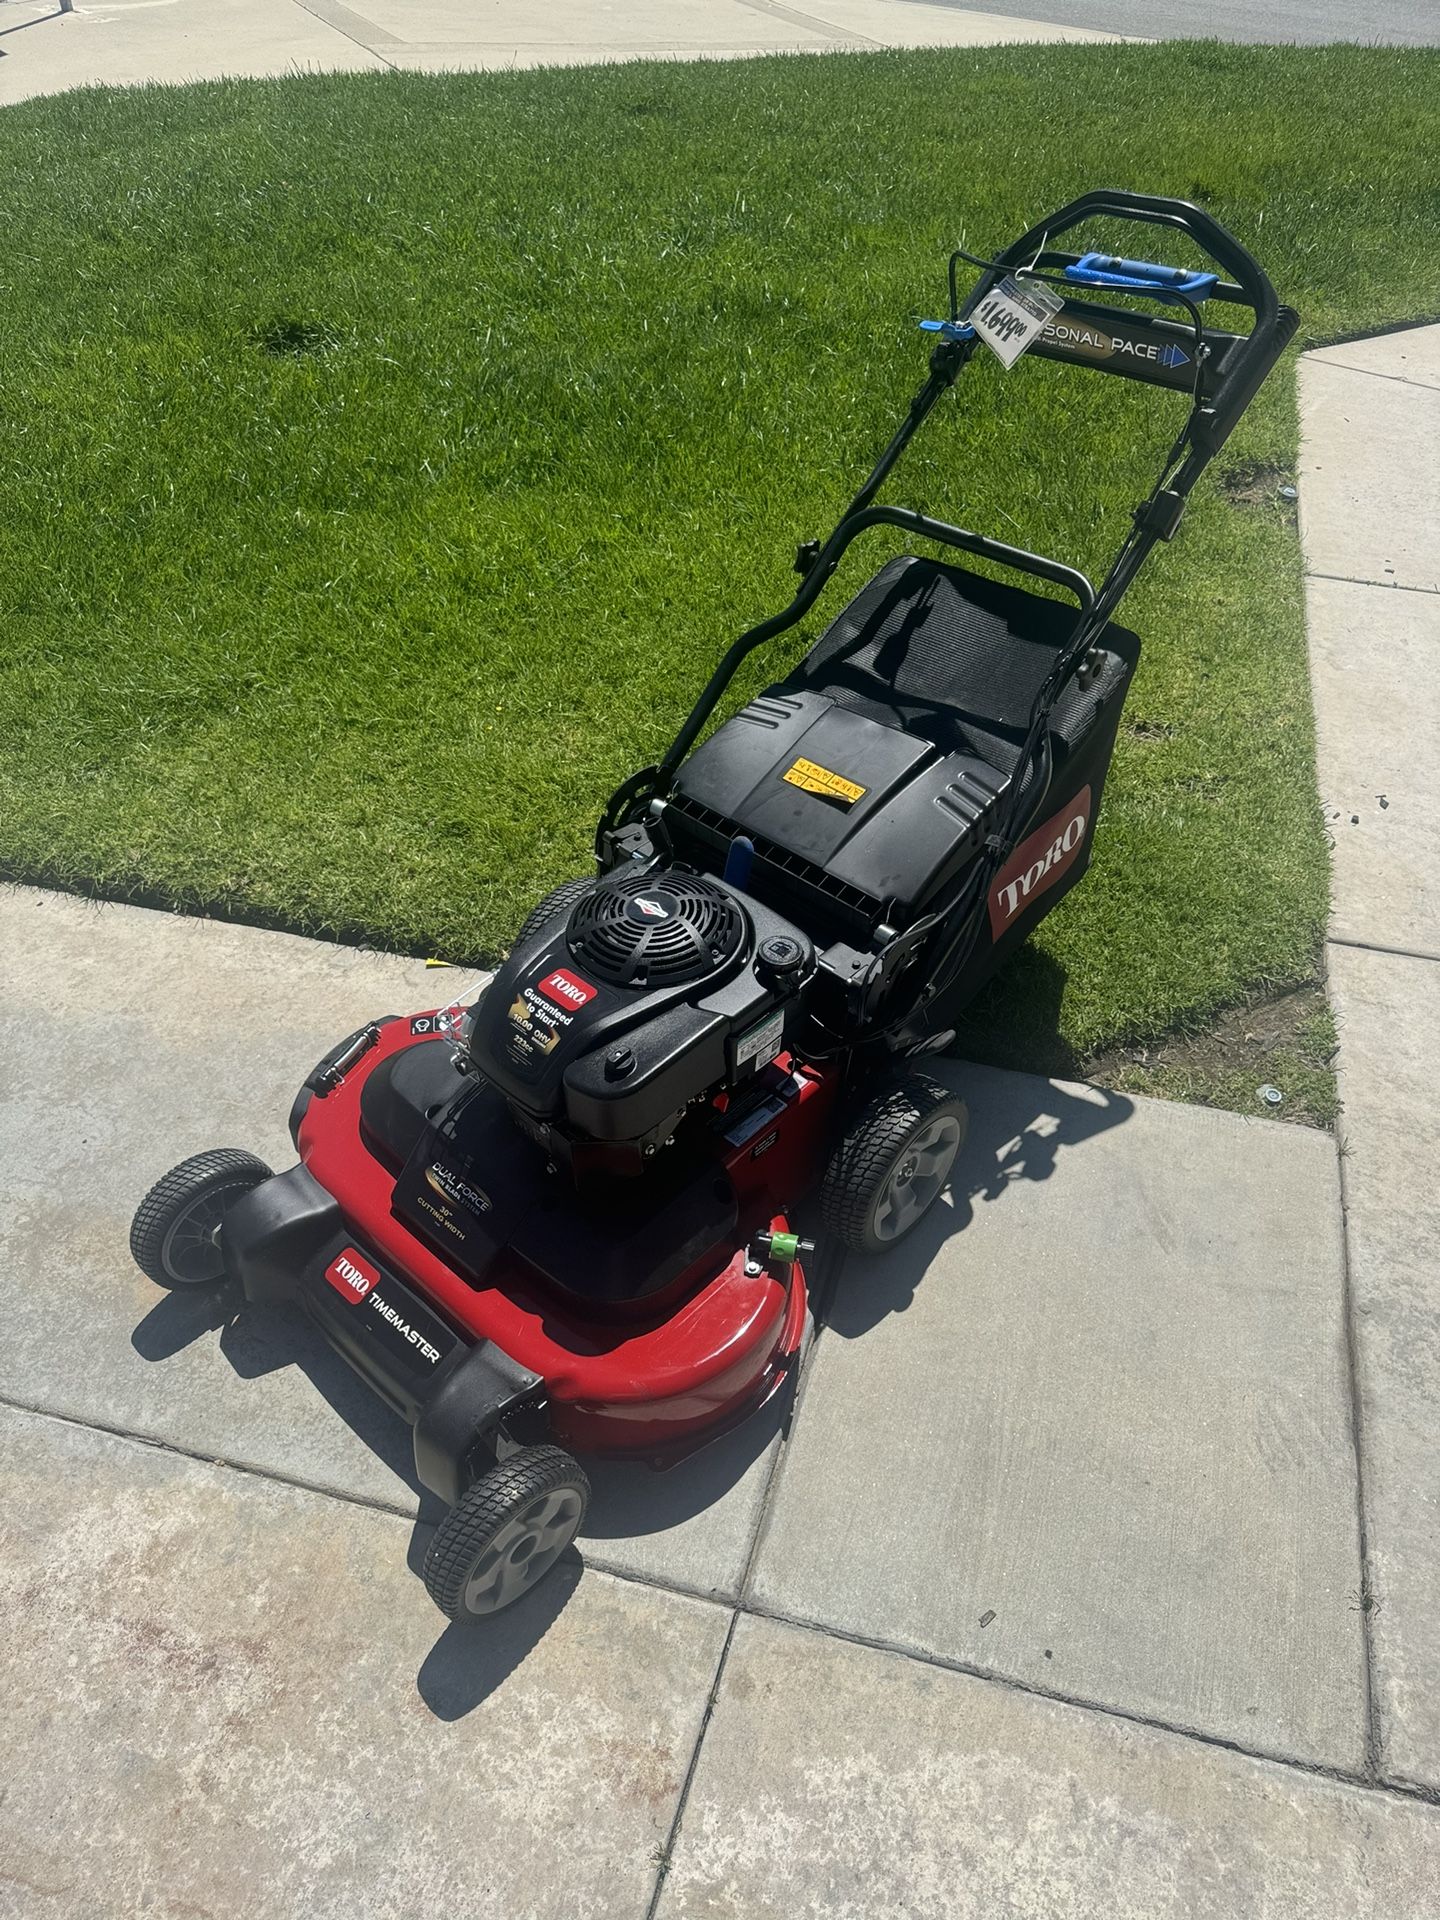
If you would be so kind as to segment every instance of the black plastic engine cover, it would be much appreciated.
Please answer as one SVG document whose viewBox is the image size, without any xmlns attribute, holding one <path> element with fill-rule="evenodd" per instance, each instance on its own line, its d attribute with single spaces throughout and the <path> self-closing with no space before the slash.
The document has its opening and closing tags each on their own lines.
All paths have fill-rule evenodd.
<svg viewBox="0 0 1440 1920">
<path fill-rule="evenodd" d="M 902 929 L 945 897 L 991 831 L 998 800 L 1015 774 L 1037 700 L 1076 629 L 1077 610 L 1056 599 L 917 555 L 902 555 L 887 563 L 838 615 L 791 673 L 716 731 L 680 768 L 662 820 L 681 857 L 714 864 L 737 829 L 755 840 L 754 890 L 804 914 L 817 933 L 829 927 L 862 947 L 883 921 Z M 1072 678 L 1050 712 L 1049 729 L 1057 792 L 1092 739 L 1112 737 L 1140 644 L 1132 632 L 1111 625 L 1100 636 L 1084 673 Z"/>
<path fill-rule="evenodd" d="M 462 1092 L 474 1092 L 473 1076 L 468 1081 L 456 1072 L 450 1044 L 442 1037 L 421 1041 L 388 1056 L 367 1077 L 361 1091 L 361 1126 L 366 1145 L 397 1172 L 426 1128 L 431 1112 L 458 1099 Z"/>
<path fill-rule="evenodd" d="M 787 920 L 707 877 L 695 882 L 740 909 L 743 937 L 730 951 L 728 938 L 718 944 L 722 957 L 703 978 L 655 986 L 624 986 L 597 977 L 570 948 L 566 927 L 594 924 L 593 897 L 517 946 L 477 1007 L 470 1038 L 471 1054 L 482 1075 L 536 1122 L 563 1123 L 581 1138 L 602 1142 L 637 1142 L 663 1126 L 708 1088 L 744 1077 L 765 1064 L 779 1050 L 784 1021 L 781 992 L 761 981 L 752 961 L 764 940 L 784 933 L 810 945 Z M 636 894 L 659 903 L 691 875 L 655 873 L 644 882 L 627 872 L 598 881 L 595 894 L 613 894 L 614 902 Z"/>
</svg>

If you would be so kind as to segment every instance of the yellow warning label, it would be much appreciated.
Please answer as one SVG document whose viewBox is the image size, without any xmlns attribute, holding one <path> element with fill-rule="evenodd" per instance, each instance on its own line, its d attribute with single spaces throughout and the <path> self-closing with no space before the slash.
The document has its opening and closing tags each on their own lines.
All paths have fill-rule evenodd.
<svg viewBox="0 0 1440 1920">
<path fill-rule="evenodd" d="M 867 788 L 804 758 L 798 758 L 782 777 L 784 781 L 805 791 L 836 801 L 848 808 L 866 794 Z"/>
</svg>

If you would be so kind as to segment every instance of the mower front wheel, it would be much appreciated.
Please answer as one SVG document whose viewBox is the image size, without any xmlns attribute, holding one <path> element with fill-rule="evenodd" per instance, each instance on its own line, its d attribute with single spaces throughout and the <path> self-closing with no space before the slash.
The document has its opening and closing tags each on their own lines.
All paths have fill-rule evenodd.
<svg viewBox="0 0 1440 1920">
<path fill-rule="evenodd" d="M 590 1495 L 589 1480 L 577 1462 L 560 1447 L 545 1445 L 521 1449 L 480 1476 L 459 1504 L 441 1519 L 423 1562 L 425 1586 L 437 1606 L 451 1621 L 466 1622 L 488 1617 L 512 1605 L 535 1587 L 574 1539 L 583 1521 Z"/>
<path fill-rule="evenodd" d="M 272 1170 L 256 1156 L 240 1149 L 221 1148 L 193 1156 L 170 1170 L 146 1194 L 133 1218 L 129 1246 L 135 1262 L 156 1285 L 174 1290 L 213 1284 L 225 1275 L 218 1233 L 225 1213 L 238 1199 L 272 1177 Z"/>
<path fill-rule="evenodd" d="M 847 1251 L 873 1254 L 888 1251 L 912 1231 L 943 1191 L 966 1134 L 968 1117 L 964 1100 L 927 1075 L 913 1072 L 875 1092 L 853 1119 L 829 1163 L 822 1187 L 821 1202 L 823 1225 Z"/>
</svg>

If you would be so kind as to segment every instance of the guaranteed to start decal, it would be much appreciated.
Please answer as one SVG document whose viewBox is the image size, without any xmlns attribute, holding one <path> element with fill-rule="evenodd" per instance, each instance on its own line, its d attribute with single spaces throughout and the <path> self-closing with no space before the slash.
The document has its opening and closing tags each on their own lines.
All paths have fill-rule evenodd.
<svg viewBox="0 0 1440 1920">
<path fill-rule="evenodd" d="M 867 791 L 866 787 L 803 757 L 796 760 L 781 777 L 785 782 L 804 791 L 838 803 L 846 809 L 854 805 Z"/>
<path fill-rule="evenodd" d="M 578 1013 L 596 997 L 598 988 L 563 967 L 546 975 L 533 986 L 522 986 L 508 1010 L 508 1018 L 513 1029 L 509 1036 L 511 1056 L 519 1060 L 535 1061 L 554 1052 Z"/>
</svg>

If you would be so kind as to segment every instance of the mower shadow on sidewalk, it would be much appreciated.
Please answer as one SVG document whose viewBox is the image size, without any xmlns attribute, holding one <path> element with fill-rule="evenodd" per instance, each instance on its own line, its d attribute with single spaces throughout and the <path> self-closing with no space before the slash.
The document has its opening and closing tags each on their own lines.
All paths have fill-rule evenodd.
<svg viewBox="0 0 1440 1920">
<path fill-rule="evenodd" d="M 763 1410 L 677 1464 L 659 1471 L 642 1462 L 586 1461 L 586 1468 L 592 1483 L 592 1499 L 583 1530 L 583 1539 L 633 1538 L 665 1531 L 691 1519 L 718 1503 L 744 1476 L 773 1441 L 788 1419 L 793 1390 L 787 1384 Z"/>
<path fill-rule="evenodd" d="M 566 1608 L 584 1573 L 583 1559 L 572 1546 L 518 1604 L 474 1625 L 447 1624 L 422 1662 L 416 1676 L 417 1693 L 435 1719 L 446 1722 L 458 1721 L 480 1707 L 527 1658 Z M 434 1522 L 421 1519 L 414 1528 L 408 1556 L 409 1567 L 419 1581 Z"/>
<path fill-rule="evenodd" d="M 130 1343 L 147 1362 L 164 1362 L 218 1330 L 218 1347 L 238 1376 L 251 1380 L 293 1365 L 299 1368 L 324 1401 L 416 1497 L 418 1508 L 407 1546 L 407 1564 L 418 1582 L 423 1580 L 423 1561 L 433 1530 L 445 1511 L 444 1503 L 420 1485 L 415 1475 L 410 1429 L 358 1380 L 302 1315 L 282 1308 L 250 1309 L 234 1286 L 165 1294 L 134 1328 Z M 582 1556 L 572 1548 L 524 1602 L 477 1629 L 446 1625 L 420 1666 L 415 1682 L 422 1701 L 438 1720 L 455 1721 L 477 1708 L 518 1668 L 559 1616 L 585 1571 Z"/>
<path fill-rule="evenodd" d="M 792 1391 L 788 1386 L 759 1414 L 668 1471 L 658 1472 L 645 1463 L 586 1461 L 594 1491 L 578 1553 L 573 1547 L 524 1602 L 477 1629 L 453 1625 L 444 1628 L 420 1667 L 415 1684 L 426 1705 L 439 1720 L 457 1720 L 482 1705 L 553 1625 L 585 1571 L 584 1544 L 663 1533 L 717 1504 L 767 1450 L 788 1417 Z M 407 1549 L 407 1561 L 418 1582 L 431 1535 L 446 1507 L 416 1480 L 410 1428 L 363 1385 L 302 1314 L 281 1308 L 250 1309 L 233 1286 L 164 1294 L 134 1328 L 130 1344 L 143 1359 L 160 1364 L 218 1332 L 218 1348 L 238 1376 L 252 1380 L 294 1365 L 358 1439 L 414 1493 L 418 1508 Z"/>
<path fill-rule="evenodd" d="M 167 1293 L 135 1327 L 130 1342 L 139 1356 L 154 1363 L 169 1359 L 218 1328 L 220 1351 L 239 1378 L 250 1380 L 296 1365 L 323 1399 L 364 1445 L 418 1497 L 425 1498 L 415 1476 L 410 1431 L 357 1377 L 300 1313 L 282 1308 L 251 1309 L 244 1301 L 237 1288 L 228 1284 L 220 1288 Z"/>
<path fill-rule="evenodd" d="M 166 1293 L 135 1328 L 131 1338 L 135 1351 L 150 1362 L 163 1362 L 218 1329 L 220 1351 L 240 1378 L 253 1379 L 296 1365 L 327 1404 L 373 1454 L 407 1486 L 420 1502 L 420 1526 L 433 1526 L 445 1509 L 415 1478 L 411 1430 L 366 1388 L 302 1315 L 281 1308 L 249 1309 L 233 1288 Z M 768 1447 L 787 1418 L 791 1395 L 787 1387 L 760 1413 L 670 1470 L 659 1472 L 642 1462 L 587 1462 L 594 1490 L 583 1538 L 631 1537 L 664 1531 L 696 1516 L 722 1498 Z"/>
<path fill-rule="evenodd" d="M 965 1096 L 971 1113 L 968 1136 L 955 1167 L 950 1189 L 896 1251 L 872 1256 L 850 1255 L 828 1305 L 824 1325 L 844 1338 L 858 1338 L 891 1314 L 904 1312 L 945 1244 L 970 1225 L 981 1207 L 1001 1202 L 1014 1183 L 1048 1181 L 1062 1152 L 1127 1121 L 1135 1111 L 1134 1101 L 1123 1094 L 1083 1084 L 1057 1085 L 1040 1078 L 939 1058 L 926 1064 L 936 1077 Z"/>
</svg>

